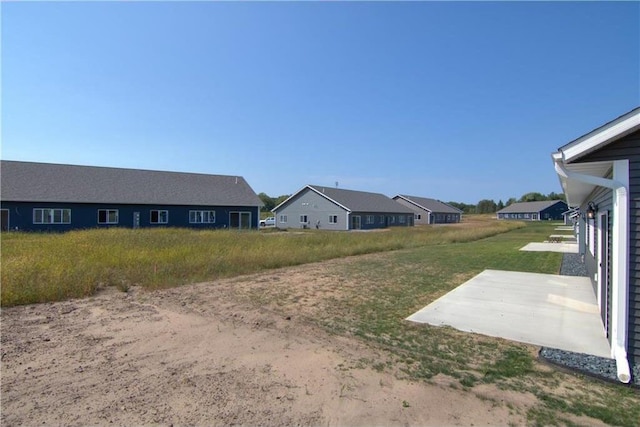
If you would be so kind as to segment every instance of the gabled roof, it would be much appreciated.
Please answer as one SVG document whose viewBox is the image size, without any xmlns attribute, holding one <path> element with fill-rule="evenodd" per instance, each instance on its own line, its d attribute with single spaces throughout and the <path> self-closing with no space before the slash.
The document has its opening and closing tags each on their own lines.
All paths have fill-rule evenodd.
<svg viewBox="0 0 640 427">
<path fill-rule="evenodd" d="M 569 178 L 563 170 L 574 173 L 596 177 L 606 177 L 612 169 L 613 161 L 585 162 L 581 164 L 580 159 L 611 144 L 632 133 L 640 130 L 640 106 L 598 128 L 559 148 L 552 156 L 561 185 L 570 206 L 577 206 L 585 202 L 587 198 L 597 186 L 595 184 L 576 179 Z"/>
<path fill-rule="evenodd" d="M 514 203 L 496 212 L 499 213 L 526 213 L 539 212 L 544 210 L 558 203 L 566 203 L 561 200 L 550 200 L 548 201 L 544 201 L 524 202 Z"/>
<path fill-rule="evenodd" d="M 419 197 L 415 196 L 403 195 L 399 194 L 393 197 L 394 200 L 400 198 L 412 204 L 417 207 L 430 212 L 439 213 L 458 214 L 462 213 L 462 211 L 454 207 L 435 199 Z"/>
<path fill-rule="evenodd" d="M 4 201 L 76 203 L 177 205 L 232 206 L 262 206 L 262 202 L 244 179 L 238 176 L 215 175 L 100 167 L 12 161 L 0 161 L 1 189 L 0 198 Z"/>
<path fill-rule="evenodd" d="M 374 193 L 313 185 L 307 185 L 272 210 L 276 212 L 283 206 L 303 192 L 308 190 L 312 191 L 329 200 L 346 210 L 350 212 L 390 213 L 401 213 L 412 214 L 413 211 L 384 195 L 380 193 Z"/>
<path fill-rule="evenodd" d="M 598 128 L 559 148 L 564 162 L 568 163 L 576 160 L 613 142 L 635 131 L 640 129 L 640 106 Z"/>
</svg>

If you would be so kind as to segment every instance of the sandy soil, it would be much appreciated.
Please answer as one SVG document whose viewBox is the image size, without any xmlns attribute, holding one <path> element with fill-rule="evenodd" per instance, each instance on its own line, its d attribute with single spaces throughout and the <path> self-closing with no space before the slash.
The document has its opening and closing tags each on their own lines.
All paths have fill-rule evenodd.
<svg viewBox="0 0 640 427">
<path fill-rule="evenodd" d="M 436 378 L 432 384 L 409 382 L 388 373 L 378 372 L 362 361 L 384 357 L 358 340 L 331 335 L 292 312 L 286 315 L 244 304 L 232 296 L 256 283 L 272 280 L 272 273 L 154 292 L 145 292 L 135 287 L 125 294 L 111 287 L 88 299 L 2 309 L 1 398 L 1 425 L 403 425 L 525 425 L 526 407 L 533 403 L 531 396 L 503 392 L 488 386 L 474 389 L 473 393 L 451 388 L 446 377 Z M 280 270 L 276 276 L 288 286 L 295 286 L 306 276 L 305 287 L 315 287 L 311 266 Z M 313 306 L 313 300 L 305 298 L 305 307 Z"/>
</svg>

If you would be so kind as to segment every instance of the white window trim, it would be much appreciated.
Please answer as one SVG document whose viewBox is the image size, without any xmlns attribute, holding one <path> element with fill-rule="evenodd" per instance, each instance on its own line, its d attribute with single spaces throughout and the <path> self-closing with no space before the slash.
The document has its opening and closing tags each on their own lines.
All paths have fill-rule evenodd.
<svg viewBox="0 0 640 427">
<path fill-rule="evenodd" d="M 149 212 L 149 216 L 150 224 L 168 224 L 169 222 L 169 212 L 168 210 L 158 209 L 151 209 Z M 158 221 L 153 223 L 152 219 L 153 212 L 157 212 L 158 214 Z M 166 213 L 166 217 L 165 221 L 161 221 L 161 215 L 162 211 Z"/>
<path fill-rule="evenodd" d="M 119 222 L 119 210 L 117 209 L 98 209 L 98 224 L 103 225 L 118 224 Z M 100 219 L 100 212 L 103 212 L 102 211 L 106 212 L 106 216 L 107 220 L 105 222 L 101 222 Z M 110 214 L 111 212 L 115 212 L 116 216 L 115 221 L 109 221 Z"/>
<path fill-rule="evenodd" d="M 215 210 L 189 210 L 189 224 L 212 224 L 216 222 L 216 214 Z M 192 220 L 192 214 L 196 215 L 196 220 Z M 211 219 L 212 213 L 213 215 L 213 219 Z M 199 216 L 198 215 L 197 215 L 199 212 Z M 206 221 L 205 219 L 206 216 Z"/>
<path fill-rule="evenodd" d="M 71 224 L 71 208 L 33 208 L 33 215 L 32 219 L 34 224 L 45 225 L 54 225 Z M 51 222 L 45 222 L 43 219 L 39 222 L 36 221 L 36 211 L 41 211 L 41 218 L 44 219 L 44 213 L 47 212 L 48 218 L 55 219 L 55 211 L 60 211 L 61 222 L 56 222 L 52 220 Z M 68 213 L 68 221 L 64 221 L 64 213 L 66 210 Z"/>
</svg>

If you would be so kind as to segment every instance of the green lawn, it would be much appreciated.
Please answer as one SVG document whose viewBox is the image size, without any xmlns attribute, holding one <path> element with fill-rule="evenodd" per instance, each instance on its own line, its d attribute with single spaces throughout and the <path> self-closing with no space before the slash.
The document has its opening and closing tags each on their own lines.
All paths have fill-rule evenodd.
<svg viewBox="0 0 640 427">
<path fill-rule="evenodd" d="M 491 269 L 558 274 L 562 258 L 560 253 L 530 252 L 519 251 L 527 242 L 542 241 L 553 232 L 553 225 L 548 223 L 532 223 L 523 228 L 465 243 L 442 243 L 389 252 L 373 257 L 363 257 L 352 262 L 336 263 L 322 275 L 323 290 L 327 297 L 318 301 L 316 292 L 313 307 L 303 313 L 308 321 L 319 325 L 331 333 L 356 337 L 381 350 L 381 359 L 369 361 L 372 367 L 379 370 L 391 369 L 399 376 L 415 380 L 431 381 L 438 373 L 454 379 L 452 386 L 473 392 L 474 387 L 483 384 L 494 384 L 503 389 L 530 393 L 538 398 L 538 403 L 526 413 L 532 425 L 575 425 L 568 414 L 589 416 L 613 425 L 637 426 L 640 419 L 640 399 L 638 393 L 626 387 L 575 377 L 549 368 L 537 362 L 536 347 L 505 340 L 460 332 L 451 328 L 412 324 L 403 319 L 484 270 Z M 309 297 L 305 293 L 317 290 L 295 290 L 288 286 L 277 288 L 271 282 L 265 286 L 257 284 L 247 298 L 260 306 L 267 305 L 284 313 Z"/>
</svg>

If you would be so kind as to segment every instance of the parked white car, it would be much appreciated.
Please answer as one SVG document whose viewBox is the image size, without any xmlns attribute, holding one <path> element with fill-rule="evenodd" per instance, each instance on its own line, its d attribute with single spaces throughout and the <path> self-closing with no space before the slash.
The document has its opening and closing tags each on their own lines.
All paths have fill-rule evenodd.
<svg viewBox="0 0 640 427">
<path fill-rule="evenodd" d="M 275 226 L 276 222 L 275 217 L 269 217 L 259 222 L 260 227 Z"/>
</svg>

